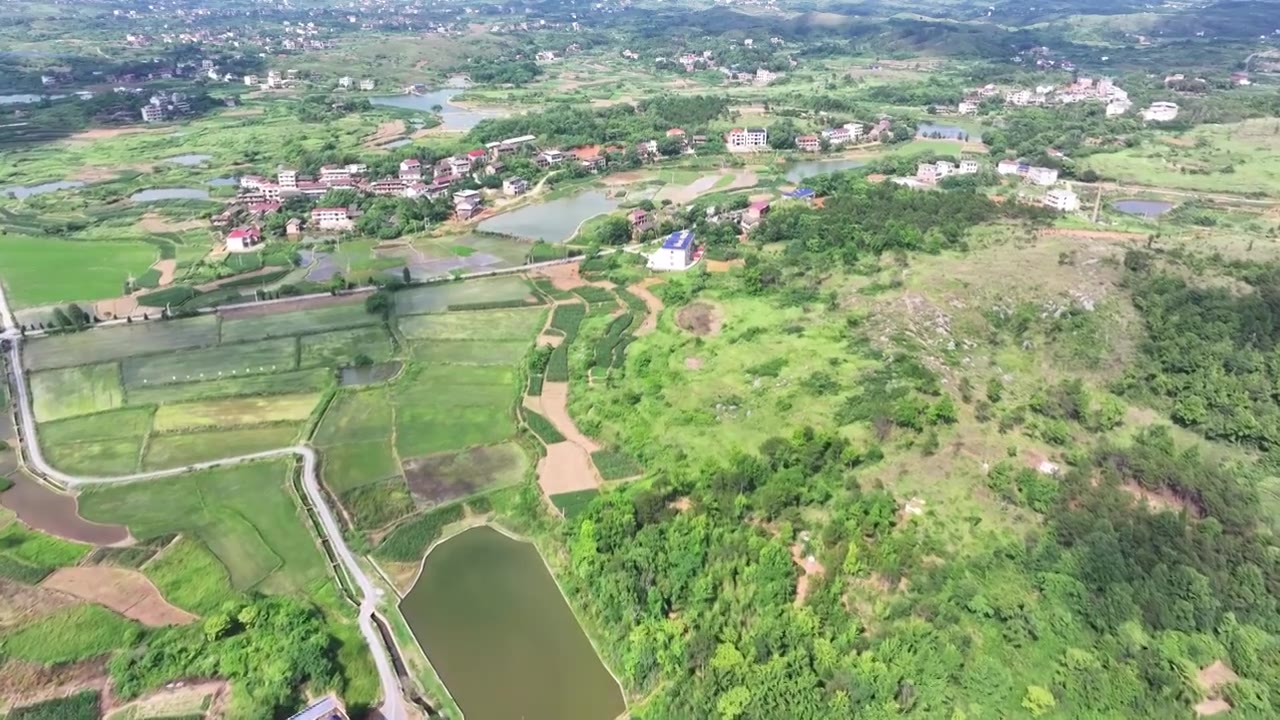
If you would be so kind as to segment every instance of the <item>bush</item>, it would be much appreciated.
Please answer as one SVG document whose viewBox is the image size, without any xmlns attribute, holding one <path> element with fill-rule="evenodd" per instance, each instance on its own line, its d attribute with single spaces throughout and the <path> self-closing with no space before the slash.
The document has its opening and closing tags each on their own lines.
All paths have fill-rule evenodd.
<svg viewBox="0 0 1280 720">
<path fill-rule="evenodd" d="M 487 496 L 478 496 L 466 501 L 467 507 L 475 514 L 482 515 L 491 512 L 493 508 L 492 503 Z"/>
<path fill-rule="evenodd" d="M 355 526 L 360 529 L 370 530 L 384 527 L 397 519 L 412 513 L 415 507 L 407 487 L 401 478 L 397 477 L 388 480 L 355 488 L 342 495 L 342 505 L 351 515 Z"/>
<path fill-rule="evenodd" d="M 442 533 L 443 528 L 449 524 L 461 520 L 463 516 L 461 504 L 454 504 L 425 513 L 404 523 L 391 532 L 374 553 L 387 560 L 399 562 L 416 562 L 422 558 L 426 550 Z"/>
<path fill-rule="evenodd" d="M 609 481 L 635 477 L 643 473 L 643 469 L 635 460 L 625 453 L 615 450 L 605 449 L 591 453 L 591 458 L 603 480 Z"/>
<path fill-rule="evenodd" d="M 529 427 L 539 438 L 544 444 L 548 445 L 564 441 L 565 437 L 556 429 L 552 423 L 543 416 L 525 408 L 524 412 L 526 423 Z"/>
</svg>

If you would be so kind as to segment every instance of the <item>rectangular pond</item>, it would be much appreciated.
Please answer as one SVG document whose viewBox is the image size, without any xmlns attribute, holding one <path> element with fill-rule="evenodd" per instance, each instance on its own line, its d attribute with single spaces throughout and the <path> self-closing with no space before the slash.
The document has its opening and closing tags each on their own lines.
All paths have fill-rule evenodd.
<svg viewBox="0 0 1280 720">
<path fill-rule="evenodd" d="M 512 539 L 492 528 L 484 526 L 468 530 L 436 546 L 425 559 L 421 574 L 400 605 L 407 622 L 467 720 L 553 719 L 558 720 L 613 720 L 626 710 L 621 690 L 596 653 L 533 545 Z"/>
<path fill-rule="evenodd" d="M 86 182 L 61 180 L 26 186 L 9 186 L 2 189 L 3 193 L 19 199 L 62 190 L 84 187 Z"/>
<path fill-rule="evenodd" d="M 562 243 L 567 241 L 584 221 L 597 215 L 610 212 L 620 206 L 618 202 L 599 191 L 590 191 L 544 203 L 528 205 L 483 221 L 477 226 L 477 230 L 554 243 Z"/>
<path fill-rule="evenodd" d="M 853 159 L 832 159 L 830 160 L 800 161 L 787 166 L 785 176 L 789 182 L 798 183 L 808 177 L 858 168 L 866 165 L 868 161 Z"/>
</svg>

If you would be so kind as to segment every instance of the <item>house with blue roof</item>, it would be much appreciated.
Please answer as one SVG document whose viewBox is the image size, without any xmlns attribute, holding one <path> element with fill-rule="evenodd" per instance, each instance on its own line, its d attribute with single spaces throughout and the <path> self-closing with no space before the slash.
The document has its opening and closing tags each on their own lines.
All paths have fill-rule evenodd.
<svg viewBox="0 0 1280 720">
<path fill-rule="evenodd" d="M 807 202 L 812 202 L 816 196 L 816 192 L 813 188 L 799 187 L 783 195 L 789 199 L 800 200 Z"/>
<path fill-rule="evenodd" d="M 693 231 L 687 229 L 674 232 L 665 238 L 660 248 L 650 256 L 648 265 L 652 269 L 674 271 L 686 269 L 692 263 L 695 246 L 695 239 Z"/>
</svg>

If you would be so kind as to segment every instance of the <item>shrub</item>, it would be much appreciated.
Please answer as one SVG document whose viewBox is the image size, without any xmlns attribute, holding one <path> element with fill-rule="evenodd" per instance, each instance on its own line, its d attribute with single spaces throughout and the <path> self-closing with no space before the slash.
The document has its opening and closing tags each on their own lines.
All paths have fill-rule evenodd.
<svg viewBox="0 0 1280 720">
<path fill-rule="evenodd" d="M 388 480 L 355 488 L 342 495 L 342 505 L 350 513 L 357 528 L 364 529 L 375 529 L 384 527 L 397 519 L 413 512 L 415 506 L 404 481 L 398 477 Z"/>
<path fill-rule="evenodd" d="M 414 562 L 420 560 L 428 547 L 441 535 L 444 527 L 451 523 L 461 520 L 463 516 L 461 504 L 454 504 L 425 513 L 406 522 L 391 532 L 374 553 L 387 560 L 401 562 Z"/>
<path fill-rule="evenodd" d="M 529 427 L 539 438 L 543 443 L 548 445 L 564 441 L 565 437 L 556 429 L 552 423 L 543 416 L 526 408 L 524 411 L 526 423 Z"/>
<path fill-rule="evenodd" d="M 553 504 L 562 513 L 566 520 L 572 520 L 584 511 L 600 493 L 597 489 L 588 489 L 553 495 L 549 498 Z"/>
<path fill-rule="evenodd" d="M 98 720 L 100 713 L 99 695 L 97 691 L 87 690 L 65 697 L 57 698 L 13 710 L 8 715 L 9 720 Z"/>
</svg>

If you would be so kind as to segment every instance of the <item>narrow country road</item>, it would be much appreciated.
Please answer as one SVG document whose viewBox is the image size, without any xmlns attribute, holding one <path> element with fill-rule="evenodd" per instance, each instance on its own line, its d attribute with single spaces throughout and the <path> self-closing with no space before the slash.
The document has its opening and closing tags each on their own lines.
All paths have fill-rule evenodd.
<svg viewBox="0 0 1280 720">
<path fill-rule="evenodd" d="M 22 337 L 7 302 L 3 286 L 0 284 L 0 315 L 4 321 L 0 339 L 9 343 L 9 366 L 16 395 L 21 435 L 28 461 L 32 467 L 48 478 L 72 488 L 87 485 L 142 481 L 175 476 L 210 468 L 292 455 L 300 457 L 302 461 L 304 491 L 319 517 L 322 530 L 346 572 L 359 588 L 362 596 L 358 614 L 358 624 L 374 659 L 380 678 L 384 701 L 379 711 L 386 720 L 408 720 L 406 705 L 399 681 L 392 663 L 390 650 L 385 646 L 373 619 L 382 593 L 365 574 L 344 540 L 340 525 L 323 497 L 317 473 L 317 455 L 311 447 L 301 445 L 196 464 L 176 469 L 112 477 L 82 477 L 69 475 L 54 468 L 45 460 L 37 438 L 37 430 L 29 390 L 23 369 L 21 351 Z"/>
</svg>

